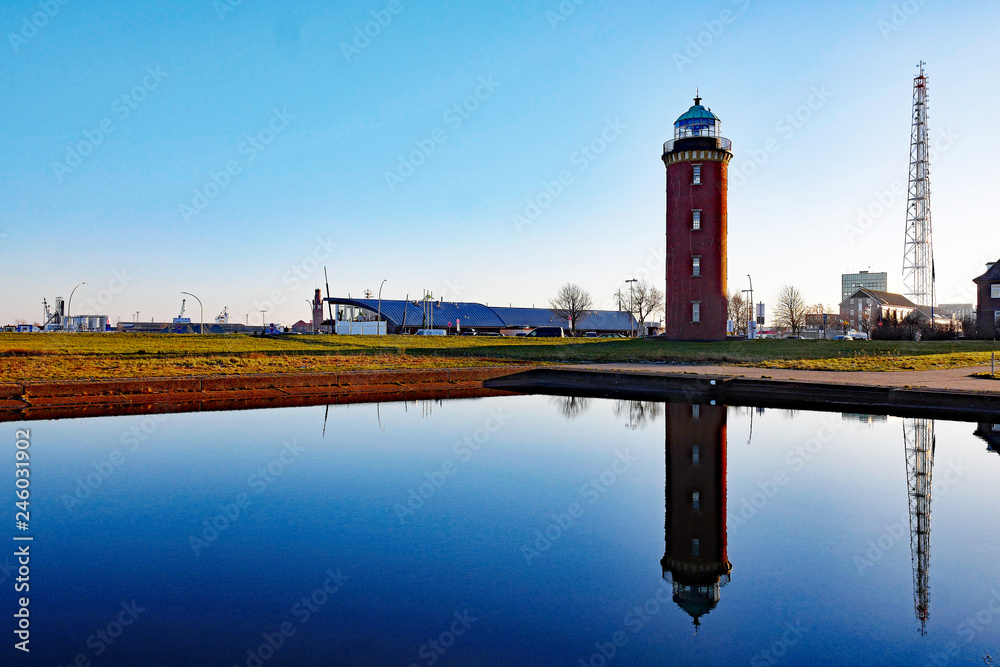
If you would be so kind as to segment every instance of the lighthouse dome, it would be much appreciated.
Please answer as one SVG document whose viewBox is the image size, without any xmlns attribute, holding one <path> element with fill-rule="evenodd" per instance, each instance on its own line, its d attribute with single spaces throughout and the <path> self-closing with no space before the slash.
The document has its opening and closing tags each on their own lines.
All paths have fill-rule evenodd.
<svg viewBox="0 0 1000 667">
<path fill-rule="evenodd" d="M 701 137 L 720 137 L 721 124 L 719 119 L 712 111 L 701 104 L 701 98 L 697 96 L 694 99 L 695 104 L 679 117 L 674 124 L 674 139 L 681 139 Z"/>
</svg>

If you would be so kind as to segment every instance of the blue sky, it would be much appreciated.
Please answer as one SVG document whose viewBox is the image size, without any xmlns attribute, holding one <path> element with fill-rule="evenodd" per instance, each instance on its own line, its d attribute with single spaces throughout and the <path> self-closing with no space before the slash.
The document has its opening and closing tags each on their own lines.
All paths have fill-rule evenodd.
<svg viewBox="0 0 1000 667">
<path fill-rule="evenodd" d="M 451 300 L 542 306 L 566 282 L 580 283 L 605 307 L 627 277 L 663 281 L 664 183 L 660 144 L 671 137 L 673 121 L 690 106 L 696 86 L 733 143 L 729 213 L 729 288 L 745 290 L 751 273 L 756 297 L 770 304 L 783 284 L 796 284 L 810 303 L 839 301 L 840 273 L 863 269 L 889 272 L 889 290 L 900 292 L 912 84 L 917 60 L 927 61 L 932 131 L 938 147 L 932 166 L 934 237 L 939 301 L 974 301 L 971 279 L 1000 257 L 997 211 L 988 203 L 998 175 L 993 145 L 1000 102 L 994 64 L 1000 61 L 1000 7 L 993 0 L 808 3 L 729 0 L 693 4 L 586 0 L 480 3 L 391 1 L 266 3 L 259 0 L 9 1 L 0 6 L 0 83 L 5 96 L 0 125 L 0 258 L 3 280 L 0 323 L 41 319 L 41 300 L 64 296 L 79 282 L 72 311 L 160 321 L 176 316 L 184 290 L 198 294 L 210 319 L 226 306 L 236 320 L 293 322 L 307 316 L 312 288 L 322 286 L 325 264 L 335 296 L 383 288 L 383 298 L 419 297 L 425 289 Z"/>
</svg>

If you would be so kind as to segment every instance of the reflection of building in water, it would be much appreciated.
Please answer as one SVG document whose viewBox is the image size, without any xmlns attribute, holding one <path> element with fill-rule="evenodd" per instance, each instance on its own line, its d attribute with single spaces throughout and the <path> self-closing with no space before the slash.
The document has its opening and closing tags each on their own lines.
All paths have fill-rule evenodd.
<svg viewBox="0 0 1000 667">
<path fill-rule="evenodd" d="M 905 455 L 907 474 L 909 512 L 915 613 L 921 624 L 920 631 L 924 635 L 929 614 L 929 580 L 932 474 L 935 445 L 934 421 L 925 419 L 904 419 L 903 423 Z"/>
<path fill-rule="evenodd" d="M 987 442 L 987 451 L 1000 454 L 1000 423 L 992 423 L 980 422 L 974 435 Z"/>
<path fill-rule="evenodd" d="M 867 424 L 870 426 L 876 423 L 887 423 L 887 415 L 853 413 L 842 413 L 842 420 L 847 421 L 854 421 Z"/>
<path fill-rule="evenodd" d="M 726 406 L 667 404 L 665 447 L 666 452 L 665 499 L 665 553 L 661 563 L 664 578 L 670 577 L 673 585 L 673 600 L 693 618 L 695 627 L 700 625 L 700 617 L 714 609 L 719 602 L 721 586 L 728 583 L 732 567 L 727 557 L 726 506 Z"/>
</svg>

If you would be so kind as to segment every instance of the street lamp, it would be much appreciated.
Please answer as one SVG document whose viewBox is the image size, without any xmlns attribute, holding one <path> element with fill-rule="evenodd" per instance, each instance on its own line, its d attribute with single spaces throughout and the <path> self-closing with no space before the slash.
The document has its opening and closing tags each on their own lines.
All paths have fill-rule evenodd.
<svg viewBox="0 0 1000 667">
<path fill-rule="evenodd" d="M 263 336 L 266 330 L 265 318 L 264 316 L 267 311 L 265 310 L 267 309 L 264 309 L 260 310 L 262 317 L 262 330 L 261 335 Z"/>
<path fill-rule="evenodd" d="M 136 324 L 138 324 L 139 320 L 139 313 L 141 312 L 137 310 L 136 313 Z"/>
<path fill-rule="evenodd" d="M 186 292 L 182 291 L 181 294 L 183 294 L 191 296 L 197 300 L 199 304 L 201 312 L 200 334 L 204 334 L 204 325 L 203 308 L 202 303 L 198 297 L 190 292 Z"/>
<path fill-rule="evenodd" d="M 754 318 L 754 303 L 753 294 L 752 279 L 748 273 L 747 275 L 750 286 L 750 301 L 749 299 L 750 316 L 748 320 L 747 329 L 748 327 L 747 333 L 748 339 L 750 332 L 750 323 Z"/>
<path fill-rule="evenodd" d="M 624 281 L 629 284 L 630 296 L 630 308 L 629 312 L 630 316 L 630 337 L 634 337 L 632 324 L 633 320 L 633 287 L 632 283 L 637 282 L 637 279 L 634 278 Z"/>
<path fill-rule="evenodd" d="M 87 283 L 81 282 L 72 289 L 71 293 L 67 303 L 66 314 L 67 322 L 70 318 L 71 304 L 73 295 L 78 287 Z"/>
<path fill-rule="evenodd" d="M 315 329 L 312 314 L 310 314 L 310 331 L 315 333 Z M 308 299 L 304 299 L 310 307 L 310 313 L 311 311 L 313 306 L 313 302 Z"/>
<path fill-rule="evenodd" d="M 381 318 L 381 309 L 380 311 L 381 303 L 381 296 L 382 288 L 387 279 L 383 279 L 382 283 L 380 284 L 380 288 L 378 294 L 378 298 L 377 325 L 377 334 L 375 335 L 380 335 L 381 325 L 380 326 Z"/>
</svg>

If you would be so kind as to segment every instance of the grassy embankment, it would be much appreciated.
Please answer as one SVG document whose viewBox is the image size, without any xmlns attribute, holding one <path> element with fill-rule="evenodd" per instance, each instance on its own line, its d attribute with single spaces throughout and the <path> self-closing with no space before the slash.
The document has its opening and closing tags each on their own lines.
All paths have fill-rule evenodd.
<svg viewBox="0 0 1000 667">
<path fill-rule="evenodd" d="M 1000 350 L 996 343 L 980 341 L 940 342 L 909 342 L 770 340 L 711 343 L 673 343 L 651 340 L 603 339 L 525 339 L 476 337 L 354 336 L 301 336 L 257 337 L 238 335 L 50 334 L 0 334 L 0 382 L 48 380 L 197 376 L 228 374 L 290 373 L 382 369 L 467 367 L 521 362 L 544 363 L 606 363 L 610 362 L 718 364 L 795 369 L 889 371 L 976 366 L 988 363 L 991 350 Z"/>
</svg>

